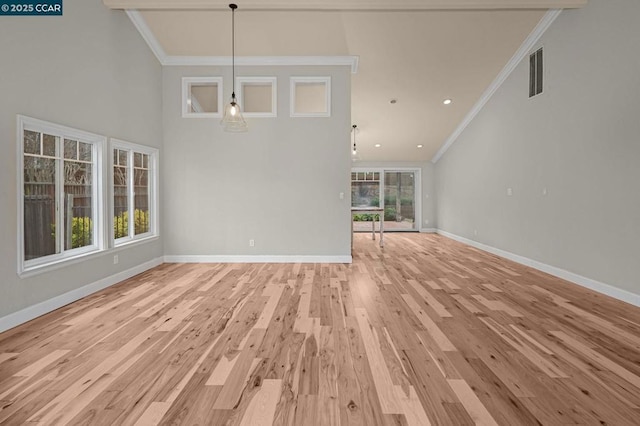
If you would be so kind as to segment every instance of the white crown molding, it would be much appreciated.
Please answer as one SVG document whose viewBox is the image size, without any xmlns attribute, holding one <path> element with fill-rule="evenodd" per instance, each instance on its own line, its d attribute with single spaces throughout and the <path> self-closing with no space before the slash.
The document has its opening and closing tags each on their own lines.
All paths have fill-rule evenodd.
<svg viewBox="0 0 640 426">
<path fill-rule="evenodd" d="M 447 10 L 473 9 L 477 10 L 488 9 L 541 9 L 564 8 L 578 8 L 587 4 L 587 0 L 381 0 L 308 0 L 304 1 L 296 0 L 247 0 L 241 4 L 241 10 L 266 11 L 295 10 L 380 10 L 384 11 Z M 162 9 L 187 10 L 191 9 L 214 10 L 228 10 L 227 3 L 213 0 L 103 0 L 104 5 L 112 9 Z"/>
<path fill-rule="evenodd" d="M 443 236 L 504 258 L 549 274 L 581 286 L 636 306 L 640 307 L 640 295 L 579 275 L 569 271 L 528 258 L 500 249 L 477 242 L 445 231 L 438 229 L 437 233 Z"/>
<path fill-rule="evenodd" d="M 127 15 L 145 41 L 161 64 L 163 64 L 163 62 L 167 56 L 164 50 L 146 23 L 146 22 L 138 10 L 125 10 Z"/>
<path fill-rule="evenodd" d="M 459 125 L 440 148 L 432 159 L 432 163 L 437 163 L 440 159 L 455 142 L 462 133 L 482 109 L 489 100 L 507 79 L 521 61 L 528 55 L 530 51 L 549 27 L 561 13 L 561 9 L 554 9 L 548 11 L 509 61 L 476 103 L 467 114 Z"/>
<path fill-rule="evenodd" d="M 334 256 L 312 255 L 166 255 L 163 260 L 167 263 L 335 263 L 352 263 L 352 256 Z"/>
<path fill-rule="evenodd" d="M 359 56 L 345 56 L 241 56 L 235 58 L 235 66 L 349 66 L 353 74 L 357 73 L 359 61 Z M 232 66 L 232 58 L 229 56 L 165 56 L 161 62 L 164 66 Z"/>
<path fill-rule="evenodd" d="M 155 267 L 163 263 L 163 259 L 160 257 L 126 270 L 63 294 L 28 307 L 0 318 L 0 332 L 5 331 L 69 304 L 96 292 L 104 289 Z"/>
<path fill-rule="evenodd" d="M 138 10 L 128 9 L 126 13 L 162 66 L 232 66 L 232 58 L 228 56 L 177 56 L 167 55 L 141 14 Z M 353 74 L 357 74 L 359 63 L 359 56 L 347 55 L 343 56 L 243 56 L 235 58 L 235 64 L 239 66 L 349 66 Z"/>
</svg>

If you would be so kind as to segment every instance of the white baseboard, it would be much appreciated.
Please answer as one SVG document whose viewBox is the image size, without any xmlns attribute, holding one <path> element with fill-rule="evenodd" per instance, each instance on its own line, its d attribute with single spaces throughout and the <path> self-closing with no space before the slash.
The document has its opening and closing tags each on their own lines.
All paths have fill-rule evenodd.
<svg viewBox="0 0 640 426">
<path fill-rule="evenodd" d="M 310 255 L 166 255 L 163 260 L 167 263 L 352 263 L 352 256 L 332 256 Z"/>
<path fill-rule="evenodd" d="M 437 229 L 435 228 L 421 228 L 419 232 L 422 233 L 437 233 Z"/>
<path fill-rule="evenodd" d="M 494 254 L 521 264 L 538 270 L 571 282 L 581 286 L 636 306 L 640 307 L 640 295 L 573 273 L 557 267 L 553 266 L 487 245 L 438 229 L 437 233 L 441 235 L 490 253 Z"/>
<path fill-rule="evenodd" d="M 102 279 L 92 283 L 47 300 L 28 307 L 0 318 L 0 332 L 5 331 L 69 304 L 82 298 L 120 282 L 136 275 L 164 263 L 162 258 L 157 258 L 142 264 Z"/>
</svg>

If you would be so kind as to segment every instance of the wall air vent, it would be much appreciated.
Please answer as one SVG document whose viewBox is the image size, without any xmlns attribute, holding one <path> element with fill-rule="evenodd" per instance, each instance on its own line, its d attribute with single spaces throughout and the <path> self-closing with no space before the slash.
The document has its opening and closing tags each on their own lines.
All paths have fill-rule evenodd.
<svg viewBox="0 0 640 426">
<path fill-rule="evenodd" d="M 530 64 L 529 87 L 529 98 L 533 97 L 543 92 L 543 48 L 540 48 L 535 52 L 530 55 Z"/>
</svg>

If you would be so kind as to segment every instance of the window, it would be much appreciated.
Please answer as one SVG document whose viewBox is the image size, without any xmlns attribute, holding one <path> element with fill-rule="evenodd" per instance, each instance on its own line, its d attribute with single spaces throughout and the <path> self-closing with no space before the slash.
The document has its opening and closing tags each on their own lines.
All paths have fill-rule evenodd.
<svg viewBox="0 0 640 426">
<path fill-rule="evenodd" d="M 418 229 L 420 213 L 419 195 L 420 191 L 420 169 L 352 169 L 351 176 L 351 207 L 384 207 L 384 225 L 385 231 L 414 231 Z M 353 214 L 353 230 L 358 231 L 371 231 L 371 224 L 365 223 L 373 220 L 372 214 Z"/>
<path fill-rule="evenodd" d="M 290 97 L 291 117 L 331 117 L 331 77 L 290 77 Z"/>
<path fill-rule="evenodd" d="M 102 213 L 101 167 L 105 138 L 97 135 L 23 116 L 18 116 L 19 189 L 19 273 L 25 272 L 101 249 L 103 245 L 101 236 L 102 222 Z"/>
<path fill-rule="evenodd" d="M 222 77 L 184 77 L 182 80 L 182 116 L 200 118 L 207 117 L 211 118 L 222 117 Z"/>
<path fill-rule="evenodd" d="M 237 77 L 238 97 L 239 102 L 246 117 L 277 117 L 277 77 Z"/>
<path fill-rule="evenodd" d="M 371 206 L 380 207 L 380 191 L 381 185 L 379 172 L 352 172 L 352 183 L 351 187 L 352 193 L 352 207 L 369 207 Z"/>
<path fill-rule="evenodd" d="M 113 231 L 114 245 L 117 245 L 157 235 L 157 198 L 156 193 L 158 150 L 112 139 L 112 162 L 113 206 Z"/>
<path fill-rule="evenodd" d="M 530 55 L 530 68 L 529 91 L 529 96 L 530 98 L 542 93 L 543 91 L 543 49 L 541 48 L 534 53 Z"/>
</svg>

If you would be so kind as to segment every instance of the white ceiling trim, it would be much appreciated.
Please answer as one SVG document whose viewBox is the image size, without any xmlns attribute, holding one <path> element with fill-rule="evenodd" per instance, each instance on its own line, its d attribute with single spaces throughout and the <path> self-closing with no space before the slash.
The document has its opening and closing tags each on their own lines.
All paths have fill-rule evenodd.
<svg viewBox="0 0 640 426">
<path fill-rule="evenodd" d="M 349 66 L 353 74 L 357 73 L 359 61 L 359 56 L 241 56 L 235 58 L 235 65 L 240 66 Z M 232 66 L 232 58 L 228 56 L 166 56 L 163 61 L 163 65 L 172 66 Z"/>
<path fill-rule="evenodd" d="M 147 24 L 140 12 L 136 10 L 125 10 L 127 15 L 159 61 L 162 65 L 167 56 L 164 50 Z"/>
<path fill-rule="evenodd" d="M 587 0 L 310 0 L 305 1 L 295 0 L 246 0 L 241 5 L 242 10 L 257 10 L 261 11 L 270 10 L 374 10 L 395 11 L 402 10 L 409 11 L 416 10 L 505 9 L 546 9 L 579 8 L 587 5 Z M 184 10 L 188 9 L 215 10 L 228 10 L 228 3 L 217 0 L 103 0 L 104 5 L 112 9 L 165 9 Z"/>
<path fill-rule="evenodd" d="M 136 10 L 126 10 L 127 15 L 159 61 L 164 66 L 232 66 L 231 56 L 175 56 L 167 55 L 149 27 L 140 12 Z M 359 64 L 359 56 L 347 55 L 343 56 L 243 56 L 234 58 L 236 65 L 241 66 L 349 66 L 353 74 L 357 73 Z"/>
<path fill-rule="evenodd" d="M 548 11 L 543 17 L 538 24 L 505 66 L 458 126 L 441 147 L 432 159 L 432 163 L 437 163 L 440 159 L 455 142 L 484 106 L 505 81 L 514 70 L 519 63 L 529 54 L 531 50 L 549 27 L 560 14 L 562 9 L 554 9 Z"/>
</svg>

